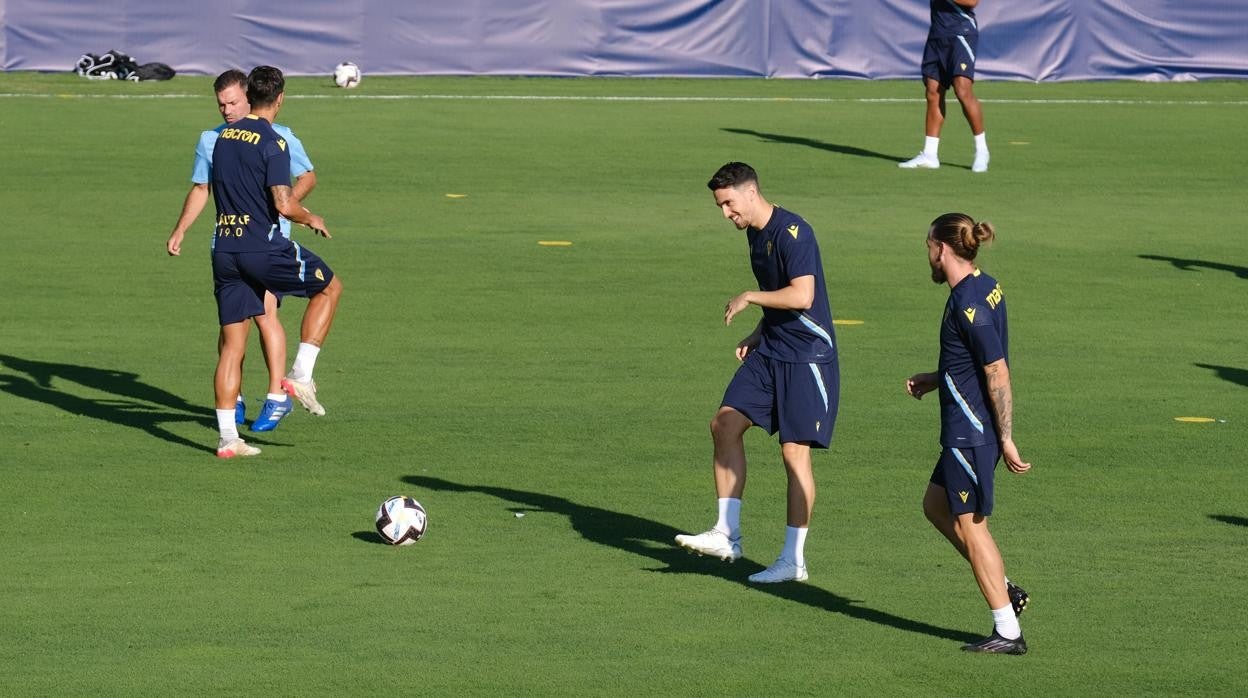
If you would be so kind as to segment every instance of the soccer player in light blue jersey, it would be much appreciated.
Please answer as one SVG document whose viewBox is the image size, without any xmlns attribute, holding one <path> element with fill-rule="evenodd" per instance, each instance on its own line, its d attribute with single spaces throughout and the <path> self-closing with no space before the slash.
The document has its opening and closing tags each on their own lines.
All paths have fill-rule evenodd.
<svg viewBox="0 0 1248 698">
<path fill-rule="evenodd" d="M 975 13 L 979 0 L 930 0 L 931 25 L 924 49 L 921 70 L 925 90 L 926 108 L 924 149 L 915 157 L 898 165 L 905 169 L 935 169 L 940 166 L 938 151 L 941 132 L 946 112 L 946 91 L 952 86 L 974 138 L 975 150 L 972 171 L 978 173 L 987 172 L 990 157 L 987 145 L 981 105 L 973 90 L 979 29 Z"/>
<path fill-rule="evenodd" d="M 962 647 L 967 651 L 1024 655 L 1027 649 L 1018 621 L 1029 600 L 1027 593 L 1007 579 L 1002 556 L 987 526 L 994 508 L 994 467 L 1002 456 L 1010 473 L 1026 473 L 1032 466 L 1022 460 L 1013 438 L 1013 398 L 1010 376 L 1006 298 L 999 282 L 978 268 L 974 262 L 980 245 L 995 238 L 993 226 L 957 212 L 939 216 L 928 229 L 926 244 L 932 280 L 951 288 L 942 319 L 937 372 L 915 374 L 906 381 L 906 392 L 917 399 L 934 390 L 939 391 L 942 451 L 930 479 L 923 501 L 924 514 L 969 563 L 979 587 L 992 612 L 995 627 L 989 637 Z"/>
<path fill-rule="evenodd" d="M 250 108 L 246 95 L 247 75 L 235 68 L 221 73 L 214 82 L 214 90 L 224 123 L 214 129 L 203 131 L 196 146 L 190 189 L 187 194 L 180 217 L 171 234 L 167 245 L 169 254 L 178 256 L 185 233 L 201 213 L 208 199 L 214 148 L 221 131 L 247 114 Z M 274 294 L 265 293 L 265 314 L 254 318 L 261 335 L 261 345 L 269 375 L 268 392 L 260 413 L 252 424 L 252 431 L 272 431 L 291 410 L 292 402 L 282 389 L 287 352 L 286 336 L 277 314 L 278 304 Z M 302 143 L 288 127 L 273 123 L 272 128 L 286 141 L 291 161 L 291 174 L 296 179 L 291 193 L 297 201 L 302 201 L 316 185 L 316 173 Z M 236 402 L 236 424 L 245 424 L 245 401 L 240 393 Z M 279 219 L 281 234 L 289 239 L 291 224 L 285 217 Z"/>
<path fill-rule="evenodd" d="M 708 183 L 718 209 L 745 236 L 758 289 L 736 294 L 724 307 L 725 324 L 752 305 L 761 309 L 762 316 L 751 333 L 735 347 L 739 365 L 710 424 L 713 441 L 713 468 L 719 516 L 712 528 L 700 534 L 676 535 L 677 544 L 692 551 L 730 561 L 741 557 L 740 510 L 746 482 L 745 431 L 756 425 L 778 436 L 788 484 L 784 545 L 773 565 L 748 577 L 753 584 L 802 581 L 808 578 L 804 549 L 815 498 L 811 450 L 829 448 L 839 404 L 839 365 L 830 309 L 819 248 L 812 227 L 798 215 L 770 203 L 760 194 L 757 173 L 746 163 L 734 162 L 722 166 Z"/>
</svg>

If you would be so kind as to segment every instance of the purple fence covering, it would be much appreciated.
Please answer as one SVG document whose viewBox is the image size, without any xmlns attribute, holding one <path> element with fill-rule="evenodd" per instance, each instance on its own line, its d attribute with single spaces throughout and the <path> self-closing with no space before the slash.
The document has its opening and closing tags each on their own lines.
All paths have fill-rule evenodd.
<svg viewBox="0 0 1248 698">
<path fill-rule="evenodd" d="M 158 0 L 0 0 L 0 66 L 5 70 L 68 71 L 81 54 L 120 50 L 141 62 L 164 61 L 181 72 L 214 74 L 228 67 L 272 63 L 292 74 L 327 74 L 338 61 L 355 60 L 370 74 L 722 76 L 916 78 L 928 21 L 926 0 L 335 0 L 221 0 L 211 3 Z M 1028 80 L 1248 78 L 1248 0 L 982 0 L 977 10 L 981 28 L 979 78 Z"/>
</svg>

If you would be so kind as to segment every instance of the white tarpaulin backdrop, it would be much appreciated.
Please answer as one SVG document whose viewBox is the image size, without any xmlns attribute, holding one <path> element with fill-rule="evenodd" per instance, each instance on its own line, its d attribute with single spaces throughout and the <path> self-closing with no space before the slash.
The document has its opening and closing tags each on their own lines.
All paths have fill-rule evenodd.
<svg viewBox="0 0 1248 698">
<path fill-rule="evenodd" d="M 457 0 L 219 0 L 211 3 L 146 0 L 0 0 L 0 65 L 5 70 L 69 71 L 82 53 L 125 52 L 140 62 L 164 62 L 182 72 L 215 74 L 226 68 L 273 64 L 292 74 L 327 74 L 340 60 L 353 60 L 371 74 L 709 76 L 916 78 L 928 21 L 928 3 L 923 0 Z M 982 27 L 977 71 L 981 79 L 1062 80 L 1248 77 L 1248 0 L 983 0 L 977 12 Z"/>
</svg>

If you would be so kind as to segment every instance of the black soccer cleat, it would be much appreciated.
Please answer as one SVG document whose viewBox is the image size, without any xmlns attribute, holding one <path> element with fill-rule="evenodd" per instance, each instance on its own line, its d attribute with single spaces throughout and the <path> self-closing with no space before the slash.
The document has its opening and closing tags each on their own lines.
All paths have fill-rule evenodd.
<svg viewBox="0 0 1248 698">
<path fill-rule="evenodd" d="M 1024 655 L 1027 651 L 1027 646 L 1022 634 L 1016 639 L 1007 639 L 998 634 L 995 629 L 991 635 L 980 641 L 963 645 L 961 649 L 968 652 L 1009 654 L 1014 655 Z"/>
<path fill-rule="evenodd" d="M 1021 616 L 1028 606 L 1030 599 L 1029 594 L 1022 588 L 1011 582 L 1007 582 L 1007 592 L 1016 617 Z"/>
</svg>

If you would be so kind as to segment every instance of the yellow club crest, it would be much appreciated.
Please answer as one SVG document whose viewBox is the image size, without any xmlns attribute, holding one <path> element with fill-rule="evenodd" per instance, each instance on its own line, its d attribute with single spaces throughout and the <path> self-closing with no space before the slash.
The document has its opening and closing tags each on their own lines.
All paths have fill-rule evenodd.
<svg viewBox="0 0 1248 698">
<path fill-rule="evenodd" d="M 973 323 L 977 309 L 973 308 L 967 308 L 963 311 L 969 322 Z"/>
<path fill-rule="evenodd" d="M 788 226 L 787 231 L 794 239 L 797 239 L 799 234 L 799 226 L 795 224 Z"/>
<path fill-rule="evenodd" d="M 770 257 L 772 252 L 773 246 L 773 244 L 771 240 L 767 241 L 767 256 Z"/>
</svg>

